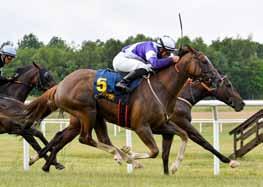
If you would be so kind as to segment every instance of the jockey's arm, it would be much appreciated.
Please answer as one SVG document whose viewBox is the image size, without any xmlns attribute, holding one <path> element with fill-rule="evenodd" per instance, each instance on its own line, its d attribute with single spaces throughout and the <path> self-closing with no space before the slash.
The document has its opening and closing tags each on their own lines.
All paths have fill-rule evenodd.
<svg viewBox="0 0 263 187">
<path fill-rule="evenodd" d="M 172 56 L 170 57 L 158 59 L 157 55 L 155 51 L 151 50 L 146 53 L 146 60 L 151 64 L 153 69 L 160 69 L 168 66 L 174 62 L 174 58 Z"/>
</svg>

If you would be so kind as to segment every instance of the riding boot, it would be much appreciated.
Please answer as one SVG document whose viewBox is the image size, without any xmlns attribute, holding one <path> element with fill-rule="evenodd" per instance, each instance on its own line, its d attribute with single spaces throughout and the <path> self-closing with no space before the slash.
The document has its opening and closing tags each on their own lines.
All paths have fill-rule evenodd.
<svg viewBox="0 0 263 187">
<path fill-rule="evenodd" d="M 122 80 L 115 85 L 116 88 L 121 90 L 125 92 L 129 92 L 131 91 L 128 86 L 130 82 L 132 82 L 134 80 L 139 78 L 148 73 L 149 72 L 145 69 L 142 68 L 138 69 L 137 69 L 128 73 L 127 75 L 122 78 Z"/>
</svg>

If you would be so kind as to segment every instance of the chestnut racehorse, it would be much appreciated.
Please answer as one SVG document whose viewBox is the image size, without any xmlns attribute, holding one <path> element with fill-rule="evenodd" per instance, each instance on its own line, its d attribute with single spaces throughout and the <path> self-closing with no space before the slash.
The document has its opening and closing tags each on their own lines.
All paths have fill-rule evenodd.
<svg viewBox="0 0 263 187">
<path fill-rule="evenodd" d="M 172 127 L 167 123 L 167 119 L 173 111 L 177 95 L 187 79 L 190 77 L 194 78 L 200 78 L 206 80 L 212 80 L 215 84 L 221 78 L 211 63 L 205 55 L 188 46 L 184 53 L 181 56 L 179 62 L 164 69 L 158 72 L 147 81 L 143 81 L 140 85 L 132 94 L 129 101 L 130 107 L 130 118 L 131 124 L 130 129 L 134 131 L 150 150 L 150 153 L 136 153 L 132 155 L 127 155 L 114 146 L 112 146 L 108 137 L 103 136 L 105 133 L 105 119 L 110 122 L 117 123 L 118 115 L 117 104 L 109 102 L 104 99 L 96 100 L 93 95 L 93 83 L 96 75 L 96 71 L 87 69 L 77 70 L 67 76 L 48 94 L 34 101 L 37 106 L 28 109 L 28 116 L 40 116 L 47 111 L 41 110 L 41 105 L 52 105 L 52 109 L 60 108 L 68 112 L 73 116 L 72 121 L 80 119 L 80 128 L 75 129 L 75 134 L 80 131 L 79 142 L 86 144 L 108 152 L 115 155 L 115 159 L 129 161 L 136 159 L 152 158 L 156 157 L 159 151 L 155 141 L 153 138 L 152 131 L 159 132 L 163 134 L 175 134 L 177 129 Z M 97 143 L 92 137 L 92 129 L 95 128 L 99 141 Z M 47 171 L 49 170 L 49 162 L 42 168 Z M 51 154 L 50 161 L 54 159 L 54 154 Z M 158 96 L 158 103 L 153 93 Z M 37 107 L 39 111 L 34 108 Z M 163 107 L 160 107 L 161 103 Z"/>
</svg>

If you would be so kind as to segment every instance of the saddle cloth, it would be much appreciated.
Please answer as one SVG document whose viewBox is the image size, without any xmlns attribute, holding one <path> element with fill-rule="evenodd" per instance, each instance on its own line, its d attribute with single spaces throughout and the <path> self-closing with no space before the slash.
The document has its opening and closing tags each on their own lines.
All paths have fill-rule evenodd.
<svg viewBox="0 0 263 187">
<path fill-rule="evenodd" d="M 129 99 L 130 93 L 132 93 L 139 85 L 142 79 L 137 79 L 130 83 L 129 87 L 132 91 L 129 93 L 124 93 L 120 91 L 115 88 L 116 83 L 120 81 L 121 80 L 123 76 L 119 73 L 112 70 L 106 69 L 99 69 L 101 70 L 97 70 L 93 88 L 95 98 L 98 99 L 102 98 L 108 100 L 117 104 L 118 118 L 118 125 L 121 126 L 125 127 L 129 129 L 130 127 L 129 103 Z"/>
<path fill-rule="evenodd" d="M 118 103 L 120 99 L 126 103 L 125 100 L 127 101 L 127 98 L 126 98 L 129 94 L 116 89 L 115 87 L 116 83 L 120 81 L 122 79 L 123 75 L 122 75 L 118 72 L 108 69 L 101 69 L 96 71 L 96 77 L 94 81 L 94 85 L 93 89 L 95 98 L 104 98 L 115 103 Z M 138 87 L 142 79 L 137 79 L 130 83 L 129 88 L 133 91 Z"/>
</svg>

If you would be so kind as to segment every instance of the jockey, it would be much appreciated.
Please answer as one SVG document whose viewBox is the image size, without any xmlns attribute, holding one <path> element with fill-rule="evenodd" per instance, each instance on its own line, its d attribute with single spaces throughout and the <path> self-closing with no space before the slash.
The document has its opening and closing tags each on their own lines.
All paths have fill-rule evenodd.
<svg viewBox="0 0 263 187">
<path fill-rule="evenodd" d="M 1 50 L 0 48 L 0 68 L 1 68 L 5 65 L 11 63 L 12 61 L 16 56 L 16 51 L 14 47 L 13 49 L 13 47 L 9 45 L 5 45 Z M 0 71 L 0 85 L 4 84 L 10 81 L 12 80 L 5 77 L 2 76 L 2 71 Z"/>
<path fill-rule="evenodd" d="M 176 43 L 171 37 L 167 36 L 163 36 L 158 39 L 157 42 L 150 41 L 146 41 L 133 44 L 125 47 L 114 57 L 113 62 L 113 67 L 115 71 L 128 72 L 127 76 L 124 76 L 122 80 L 116 84 L 116 88 L 124 91 L 129 92 L 128 84 L 133 80 L 137 79 L 153 70 L 151 69 L 157 70 L 168 66 L 173 63 L 175 63 L 179 60 L 179 56 L 171 55 L 171 52 L 174 52 L 176 49 Z"/>
</svg>

